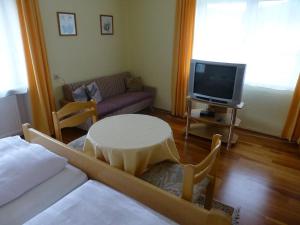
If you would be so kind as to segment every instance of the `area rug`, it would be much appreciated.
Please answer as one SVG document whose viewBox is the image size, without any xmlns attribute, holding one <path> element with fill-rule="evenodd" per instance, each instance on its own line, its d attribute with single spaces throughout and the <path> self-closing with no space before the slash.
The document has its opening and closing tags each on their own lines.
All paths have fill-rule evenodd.
<svg viewBox="0 0 300 225">
<path fill-rule="evenodd" d="M 140 176 L 140 178 L 156 186 L 177 196 L 181 196 L 183 177 L 182 167 L 176 163 L 165 161 L 157 164 Z M 213 203 L 213 208 L 220 210 L 232 217 L 232 225 L 239 225 L 239 220 L 240 208 L 234 208 L 218 201 L 214 200 Z M 205 197 L 201 194 L 206 186 L 208 181 L 204 179 L 203 181 L 199 183 L 194 186 L 193 197 L 193 203 L 197 204 L 199 207 L 203 207 L 205 199 Z"/>
<path fill-rule="evenodd" d="M 215 200 L 213 200 L 212 208 L 220 210 L 222 211 L 230 216 L 231 216 L 232 220 L 232 225 L 239 225 L 240 213 L 240 208 L 234 208 L 228 205 L 227 205 Z M 204 196 L 200 196 L 197 201 L 196 203 L 199 207 L 203 207 L 205 199 L 205 197 Z"/>
</svg>

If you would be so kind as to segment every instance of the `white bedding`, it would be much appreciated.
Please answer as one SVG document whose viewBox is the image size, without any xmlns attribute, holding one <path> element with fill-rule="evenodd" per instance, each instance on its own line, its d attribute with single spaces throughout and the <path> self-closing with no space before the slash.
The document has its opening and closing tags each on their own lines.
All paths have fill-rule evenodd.
<svg viewBox="0 0 300 225">
<path fill-rule="evenodd" d="M 22 224 L 50 206 L 57 201 L 76 188 L 85 182 L 87 179 L 86 175 L 78 169 L 70 165 L 67 165 L 64 170 L 59 173 L 55 176 L 51 178 L 27 192 L 18 198 L 0 207 L 0 225 L 18 225 Z"/>
<path fill-rule="evenodd" d="M 127 225 L 155 225 L 176 224 L 167 218 L 161 215 L 149 208 L 103 184 L 96 181 L 92 181 L 90 180 L 47 209 L 36 216 L 24 224 L 29 225 L 57 225 L 86 225 L 84 224 L 93 225 L 120 225 L 118 224 Z"/>
<path fill-rule="evenodd" d="M 55 154 L 47 150 L 41 145 L 27 143 L 17 136 L 0 139 L 0 206 L 1 206 L 15 199 L 27 191 L 62 171 L 65 167 L 67 163 L 66 159 Z"/>
</svg>

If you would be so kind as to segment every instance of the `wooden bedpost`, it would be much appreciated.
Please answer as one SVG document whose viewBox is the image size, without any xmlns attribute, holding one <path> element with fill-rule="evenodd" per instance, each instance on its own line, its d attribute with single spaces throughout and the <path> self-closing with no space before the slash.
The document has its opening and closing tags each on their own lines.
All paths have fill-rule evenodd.
<svg viewBox="0 0 300 225">
<path fill-rule="evenodd" d="M 32 128 L 30 124 L 28 123 L 26 123 L 22 125 L 22 129 L 23 131 L 24 137 L 26 140 L 30 140 L 30 137 L 29 128 Z"/>
</svg>

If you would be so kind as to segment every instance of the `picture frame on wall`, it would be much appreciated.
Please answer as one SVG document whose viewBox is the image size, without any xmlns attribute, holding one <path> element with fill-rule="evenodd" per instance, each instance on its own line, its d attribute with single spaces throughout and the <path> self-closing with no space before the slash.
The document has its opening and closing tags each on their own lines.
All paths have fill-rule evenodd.
<svg viewBox="0 0 300 225">
<path fill-rule="evenodd" d="M 57 12 L 57 18 L 58 22 L 59 34 L 61 36 L 77 36 L 77 30 L 76 19 L 76 15 L 75 13 L 67 12 Z"/>
<path fill-rule="evenodd" d="M 100 21 L 101 35 L 113 35 L 114 33 L 113 20 L 113 16 L 111 15 L 100 15 Z"/>
</svg>

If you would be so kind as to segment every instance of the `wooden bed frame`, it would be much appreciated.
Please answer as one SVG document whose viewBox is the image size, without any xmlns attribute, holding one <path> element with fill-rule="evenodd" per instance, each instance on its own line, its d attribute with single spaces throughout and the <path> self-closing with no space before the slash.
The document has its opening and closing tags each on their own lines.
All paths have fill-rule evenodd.
<svg viewBox="0 0 300 225">
<path fill-rule="evenodd" d="M 107 185 L 132 198 L 140 202 L 176 222 L 183 225 L 227 225 L 231 224 L 231 218 L 220 211 L 213 209 L 209 211 L 194 204 L 160 189 L 140 179 L 113 167 L 110 166 L 104 162 L 88 156 L 83 153 L 73 150 L 63 143 L 52 138 L 34 129 L 28 124 L 23 124 L 23 130 L 25 138 L 28 142 L 35 143 L 42 145 L 54 153 L 67 158 L 69 163 L 85 172 L 90 179 L 96 180 Z"/>
</svg>

